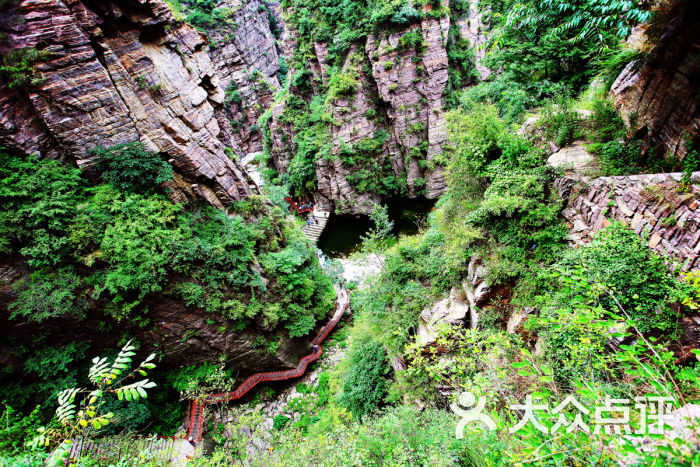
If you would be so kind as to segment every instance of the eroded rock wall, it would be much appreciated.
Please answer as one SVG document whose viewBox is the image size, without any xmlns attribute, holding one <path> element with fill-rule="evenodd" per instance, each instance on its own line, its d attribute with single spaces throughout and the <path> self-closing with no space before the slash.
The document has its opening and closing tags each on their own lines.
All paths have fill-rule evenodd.
<svg viewBox="0 0 700 467">
<path fill-rule="evenodd" d="M 492 70 L 485 66 L 483 62 L 487 53 L 487 49 L 486 44 L 488 40 L 487 27 L 484 23 L 484 19 L 485 13 L 489 10 L 480 10 L 478 6 L 478 0 L 467 0 L 469 4 L 468 13 L 457 19 L 457 25 L 459 28 L 460 36 L 468 41 L 473 50 L 475 56 L 474 64 L 480 80 L 485 80 L 492 74 Z"/>
<path fill-rule="evenodd" d="M 260 11 L 258 1 L 243 3 L 230 0 L 232 29 L 239 29 L 236 34 L 223 32 L 210 38 L 183 22 L 174 19 L 168 6 L 161 0 L 118 0 L 99 2 L 88 0 L 24 0 L 3 12 L 0 23 L 7 35 L 1 53 L 19 49 L 37 49 L 45 55 L 37 65 L 33 83 L 10 88 L 7 83 L 0 83 L 0 145 L 22 153 L 47 157 L 72 159 L 90 173 L 91 161 L 89 149 L 142 140 L 149 150 L 158 152 L 171 163 L 176 173 L 173 196 L 177 200 L 198 195 L 219 208 L 257 192 L 257 188 L 232 154 L 260 150 L 260 132 L 250 131 L 279 85 L 277 78 L 278 58 L 266 11 Z M 226 91 L 231 81 L 236 82 L 242 99 L 241 106 L 230 110 L 226 102 Z"/>
<path fill-rule="evenodd" d="M 698 144 L 700 138 L 700 101 L 698 97 L 700 81 L 700 15 L 694 2 L 678 2 L 678 8 L 655 44 L 642 63 L 632 62 L 623 71 L 612 86 L 611 95 L 624 120 L 633 133 L 645 140 L 648 149 L 653 149 L 661 156 L 674 156 L 682 159 L 687 151 L 685 139 L 689 138 Z M 635 34 L 633 46 L 643 49 L 645 41 L 640 41 Z M 654 32 L 652 28 L 647 30 L 650 34 Z"/>
<path fill-rule="evenodd" d="M 424 187 L 415 185 L 418 179 L 424 180 L 425 194 L 428 198 L 435 198 L 445 191 L 446 186 L 440 170 L 436 170 L 431 164 L 434 158 L 442 153 L 447 137 L 442 98 L 448 78 L 448 64 L 446 46 L 450 18 L 446 16 L 440 18 L 427 18 L 401 32 L 377 36 L 370 35 L 365 48 L 372 64 L 372 76 L 376 82 L 380 99 L 388 104 L 387 115 L 389 128 L 395 142 L 388 150 L 393 164 L 403 167 L 402 158 L 408 161 L 404 169 L 407 174 L 407 182 L 410 196 L 416 194 Z M 414 33 L 419 33 L 424 43 L 416 47 L 401 46 L 401 38 Z M 414 147 L 426 152 L 416 157 L 410 152 Z M 420 147 L 423 142 L 428 143 L 424 149 Z M 425 157 L 425 166 L 419 163 Z"/>
<path fill-rule="evenodd" d="M 13 287 L 19 280 L 26 279 L 29 272 L 25 263 L 19 260 L 4 262 L 0 267 L 0 324 L 3 330 L 0 342 L 0 364 L 4 367 L 14 367 L 21 375 L 24 371 L 24 358 L 17 354 L 16 348 L 21 346 L 36 350 L 39 341 L 56 348 L 75 342 L 90 342 L 92 355 L 102 354 L 119 347 L 124 336 L 130 336 L 140 343 L 142 352 L 157 352 L 160 357 L 159 367 L 166 369 L 218 361 L 222 358 L 224 363 L 242 376 L 260 371 L 296 368 L 300 357 L 308 353 L 314 333 L 302 338 L 291 339 L 285 330 L 263 331 L 256 326 L 250 326 L 243 330 L 234 330 L 234 324 L 221 315 L 187 307 L 180 301 L 167 296 L 157 294 L 147 299 L 148 321 L 139 323 L 126 319 L 118 322 L 104 315 L 100 304 L 94 303 L 83 319 L 71 319 L 64 317 L 47 319 L 38 324 L 10 318 L 8 307 L 17 297 Z M 277 342 L 276 350 L 272 352 L 255 342 L 263 335 L 269 342 Z M 325 320 L 320 320 L 319 327 L 325 324 Z"/>
<path fill-rule="evenodd" d="M 443 95 L 448 79 L 447 41 L 450 22 L 449 16 L 438 18 L 429 17 L 400 29 L 374 34 L 354 45 L 339 68 L 344 73 L 350 72 L 358 84 L 356 92 L 325 102 L 332 121 L 328 126 L 331 156 L 336 156 L 346 147 L 377 137 L 382 131 L 385 136 L 380 154 L 372 155 L 374 177 L 379 183 L 388 176 L 394 177 L 403 193 L 411 197 L 422 196 L 435 199 L 445 191 L 446 185 L 438 163 L 446 141 L 446 127 L 443 109 Z M 362 189 L 353 178 L 353 174 L 368 167 L 345 162 L 337 157 L 318 158 L 316 165 L 317 190 L 315 194 L 317 203 L 338 212 L 367 213 L 385 195 Z M 272 164 L 278 172 L 285 173 L 296 150 L 294 124 L 284 117 L 289 99 L 274 104 L 269 125 Z M 323 43 L 313 43 L 308 64 L 310 75 L 307 85 L 313 95 L 323 91 L 323 86 L 328 84 L 330 64 L 326 62 L 328 47 Z M 287 30 L 284 50 L 292 50 L 296 35 L 295 31 Z M 407 41 L 407 36 L 419 37 L 418 41 Z M 309 97 L 296 93 L 308 101 Z M 297 92 L 292 85 L 291 93 Z"/>
<path fill-rule="evenodd" d="M 562 214 L 569 224 L 572 241 L 579 244 L 588 242 L 597 231 L 609 225 L 611 220 L 620 221 L 628 225 L 639 235 L 644 237 L 652 249 L 680 263 L 683 271 L 700 270 L 700 172 L 695 172 L 689 185 L 682 191 L 682 173 L 633 175 L 629 176 L 603 177 L 591 180 L 585 177 L 565 177 L 556 180 L 555 185 L 559 193 L 567 202 Z"/>
<path fill-rule="evenodd" d="M 262 150 L 262 135 L 258 127 L 258 119 L 271 104 L 275 93 L 281 87 L 278 76 L 280 60 L 275 34 L 272 30 L 268 14 L 268 8 L 280 27 L 284 26 L 275 15 L 275 4 L 267 4 L 262 0 L 222 0 L 218 7 L 228 9 L 230 15 L 225 22 L 208 32 L 210 41 L 209 54 L 216 67 L 219 80 L 227 91 L 226 115 L 233 129 L 232 137 L 237 149 L 244 153 L 258 152 Z"/>
</svg>

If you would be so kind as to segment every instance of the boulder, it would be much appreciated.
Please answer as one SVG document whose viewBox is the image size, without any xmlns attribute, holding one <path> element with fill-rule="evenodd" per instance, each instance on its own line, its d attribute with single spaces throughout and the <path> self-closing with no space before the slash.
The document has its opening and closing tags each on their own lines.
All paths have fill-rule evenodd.
<svg viewBox="0 0 700 467">
<path fill-rule="evenodd" d="M 571 168 L 577 171 L 579 171 L 591 165 L 593 161 L 593 156 L 587 151 L 582 143 L 577 143 L 572 146 L 561 149 L 550 156 L 547 161 L 547 164 L 553 167 Z"/>
<path fill-rule="evenodd" d="M 433 307 L 424 309 L 420 314 L 418 333 L 419 342 L 423 345 L 427 345 L 435 341 L 441 327 L 445 325 L 460 325 L 464 324 L 470 309 L 468 302 L 466 302 L 459 289 L 453 286 L 448 297 L 436 303 Z"/>
</svg>

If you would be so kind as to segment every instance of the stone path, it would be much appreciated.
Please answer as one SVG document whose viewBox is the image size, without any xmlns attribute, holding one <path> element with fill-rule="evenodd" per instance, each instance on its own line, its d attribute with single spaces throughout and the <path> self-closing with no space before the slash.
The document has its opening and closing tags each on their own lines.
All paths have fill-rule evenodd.
<svg viewBox="0 0 700 467">
<path fill-rule="evenodd" d="M 597 231 L 616 220 L 625 223 L 637 234 L 644 237 L 650 248 L 680 262 L 683 271 L 700 270 L 700 172 L 694 172 L 688 185 L 682 188 L 683 173 L 667 173 L 591 178 L 583 176 L 568 176 L 556 179 L 554 185 L 566 204 L 561 214 L 569 224 L 571 240 L 576 244 L 588 243 Z"/>
<path fill-rule="evenodd" d="M 303 227 L 303 232 L 314 244 L 317 243 L 327 223 L 331 212 L 314 209 L 313 214 L 312 212 L 311 222 Z M 312 220 L 317 219 L 317 223 Z"/>
</svg>

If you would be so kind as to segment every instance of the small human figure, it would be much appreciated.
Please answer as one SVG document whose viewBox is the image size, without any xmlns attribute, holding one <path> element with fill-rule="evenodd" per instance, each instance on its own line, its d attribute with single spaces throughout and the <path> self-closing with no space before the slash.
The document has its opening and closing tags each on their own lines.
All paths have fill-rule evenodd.
<svg viewBox="0 0 700 467">
<path fill-rule="evenodd" d="M 196 447 L 194 441 L 193 437 L 191 435 L 188 439 L 188 442 L 194 447 Z"/>
</svg>

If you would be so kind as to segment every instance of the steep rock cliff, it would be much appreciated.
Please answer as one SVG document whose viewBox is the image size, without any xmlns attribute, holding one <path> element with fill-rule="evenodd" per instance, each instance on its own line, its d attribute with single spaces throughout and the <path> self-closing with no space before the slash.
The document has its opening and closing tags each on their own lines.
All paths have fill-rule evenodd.
<svg viewBox="0 0 700 467">
<path fill-rule="evenodd" d="M 41 53 L 33 76 L 24 83 L 11 85 L 7 75 L 0 76 L 0 145 L 12 151 L 73 162 L 95 178 L 90 152 L 92 148 L 140 140 L 174 166 L 175 177 L 168 187 L 175 201 L 201 197 L 217 208 L 226 208 L 231 202 L 255 194 L 259 190 L 238 161 L 240 154 L 261 150 L 261 135 L 253 127 L 279 87 L 277 46 L 263 1 L 224 1 L 219 4 L 231 10 L 225 24 L 213 31 L 200 31 L 176 17 L 162 0 L 21 0 L 0 13 L 0 29 L 8 35 L 0 45 L 1 55 L 34 48 Z M 30 347 L 38 331 L 56 345 L 76 340 L 91 342 L 96 353 L 117 347 L 122 335 L 130 334 L 148 348 L 164 352 L 163 366 L 170 367 L 216 361 L 220 355 L 227 355 L 227 364 L 243 374 L 297 366 L 299 356 L 308 351 L 308 338 L 290 339 L 285 331 L 255 326 L 236 332 L 227 319 L 190 308 L 170 296 L 157 295 L 148 298 L 148 324 L 143 327 L 132 324 L 115 324 L 100 311 L 103 303 L 93 303 L 87 320 L 54 320 L 38 325 L 10 319 L 7 305 L 17 298 L 12 286 L 30 273 L 25 262 L 3 256 L 0 266 L 0 319 L 13 339 Z M 0 345 L 0 362 L 22 368 L 22 362 L 12 356 L 9 341 Z M 253 344 L 261 334 L 278 343 L 274 353 Z M 241 96 L 240 104 L 229 98 L 234 90 Z"/>
<path fill-rule="evenodd" d="M 612 86 L 611 93 L 616 105 L 632 132 L 645 140 L 648 147 L 653 147 L 660 156 L 669 155 L 682 159 L 686 153 L 685 138 L 697 141 L 700 137 L 700 103 L 698 96 L 700 77 L 700 51 L 697 46 L 700 41 L 700 15 L 692 2 L 679 2 L 676 8 L 668 14 L 672 18 L 659 33 L 660 24 L 653 24 L 647 35 L 659 35 L 658 40 L 643 61 L 629 63 Z M 640 48 L 644 46 L 643 40 L 630 45 Z"/>
<path fill-rule="evenodd" d="M 275 34 L 280 34 L 280 30 L 272 31 L 268 13 L 274 16 L 275 4 L 268 5 L 261 0 L 244 1 L 238 0 L 222 0 L 218 6 L 231 12 L 227 21 L 207 32 L 210 40 L 209 54 L 217 69 L 218 78 L 227 91 L 226 114 L 233 128 L 233 140 L 239 150 L 245 153 L 258 152 L 262 150 L 262 136 L 257 127 L 259 117 L 271 105 L 274 94 L 280 87 L 278 76 L 280 63 Z"/>
<path fill-rule="evenodd" d="M 174 19 L 168 6 L 161 0 L 116 0 L 107 2 L 46 0 L 23 0 L 2 13 L 1 24 L 6 36 L 1 52 L 35 49 L 42 54 L 30 84 L 11 87 L 5 82 L 0 83 L 0 144 L 15 151 L 47 157 L 72 159 L 89 172 L 91 164 L 89 149 L 139 140 L 168 160 L 176 171 L 173 198 L 200 196 L 219 208 L 257 192 L 257 188 L 237 161 L 227 155 L 227 147 L 238 153 L 260 149 L 259 133 L 249 131 L 278 85 L 276 74 L 278 61 L 266 11 L 260 11 L 256 0 L 242 5 L 231 1 L 232 31 L 238 25 L 242 32 L 227 35 L 225 30 L 210 39 L 189 25 Z M 231 81 L 237 83 L 244 105 L 257 111 L 227 110 L 226 93 Z M 232 128 L 231 119 L 240 123 L 242 131 Z M 255 82 L 249 77 L 253 74 L 263 76 Z"/>
<path fill-rule="evenodd" d="M 448 78 L 447 37 L 450 24 L 450 16 L 433 17 L 427 14 L 423 19 L 408 25 L 369 35 L 366 39 L 353 44 L 343 61 L 333 72 L 354 83 L 352 90 L 333 91 L 340 86 L 330 78 L 331 64 L 327 62 L 328 46 L 324 43 L 314 42 L 306 55 L 309 73 L 291 86 L 289 94 L 273 106 L 269 123 L 269 148 L 272 164 L 279 173 L 289 172 L 291 160 L 298 149 L 295 138 L 300 130 L 289 116 L 291 107 L 328 91 L 324 106 L 328 120 L 326 140 L 329 152 L 315 161 L 316 190 L 316 202 L 340 212 L 366 213 L 385 196 L 397 194 L 435 198 L 445 191 L 445 183 L 440 168 L 440 158 L 446 138 L 443 97 Z M 298 33 L 291 28 L 285 31 L 285 50 L 293 50 Z M 291 69 L 290 77 L 298 70 Z"/>
<path fill-rule="evenodd" d="M 55 347 L 61 347 L 74 341 L 91 343 L 91 354 L 103 353 L 118 347 L 124 336 L 130 336 L 140 343 L 145 352 L 156 352 L 161 356 L 160 367 L 171 368 L 217 361 L 221 356 L 228 367 L 233 368 L 242 376 L 261 371 L 296 367 L 301 356 L 308 352 L 312 336 L 292 339 L 282 330 L 263 332 L 255 326 L 238 331 L 231 328 L 231 323 L 221 316 L 185 306 L 181 301 L 159 294 L 148 299 L 148 322 L 137 323 L 127 320 L 118 323 L 104 316 L 96 302 L 85 318 L 79 321 L 63 318 L 53 318 L 43 321 L 40 327 L 33 323 L 8 319 L 7 306 L 17 298 L 12 285 L 28 275 L 27 267 L 20 261 L 9 261 L 0 266 L 0 322 L 5 330 L 0 349 L 0 365 L 13 368 L 22 373 L 24 362 L 13 349 L 20 346 L 35 350 L 39 342 L 46 342 Z M 265 337 L 267 342 L 277 342 L 274 353 L 258 344 L 261 335 Z M 321 320 L 319 327 L 326 322 Z"/>
</svg>

